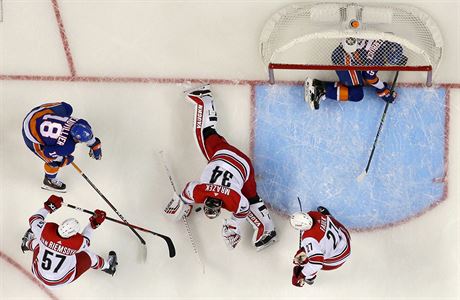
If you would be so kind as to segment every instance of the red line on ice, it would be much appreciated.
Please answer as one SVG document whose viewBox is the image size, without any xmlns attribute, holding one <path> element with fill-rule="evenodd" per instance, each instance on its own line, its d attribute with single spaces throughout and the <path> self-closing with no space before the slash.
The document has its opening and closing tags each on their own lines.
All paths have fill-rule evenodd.
<svg viewBox="0 0 460 300">
<path fill-rule="evenodd" d="M 50 299 L 56 300 L 60 300 L 53 293 L 42 284 L 33 276 L 31 272 L 29 272 L 25 269 L 17 262 L 12 258 L 6 254 L 0 251 L 0 258 L 24 275 L 31 281 L 46 294 L 48 295 Z"/>
<path fill-rule="evenodd" d="M 76 74 L 76 72 L 74 64 L 69 45 L 68 39 L 66 34 L 59 7 L 57 0 L 51 0 L 53 8 L 56 18 L 57 24 L 59 28 L 61 38 L 66 57 L 71 76 L 74 77 Z"/>
</svg>

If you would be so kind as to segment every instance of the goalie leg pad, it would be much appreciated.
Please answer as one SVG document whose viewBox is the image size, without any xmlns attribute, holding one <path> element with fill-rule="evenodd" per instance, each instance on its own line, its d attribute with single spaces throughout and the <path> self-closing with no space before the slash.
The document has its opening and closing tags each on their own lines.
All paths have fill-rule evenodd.
<svg viewBox="0 0 460 300">
<path fill-rule="evenodd" d="M 214 108 L 213 97 L 209 85 L 205 85 L 200 87 L 189 90 L 185 92 L 187 100 L 188 100 L 196 105 L 195 110 L 194 119 L 194 123 L 195 137 L 199 148 L 208 161 L 212 157 L 207 153 L 205 145 L 204 130 L 209 127 L 215 129 L 217 122 L 217 114 Z"/>
<path fill-rule="evenodd" d="M 253 238 L 253 242 L 257 249 L 259 251 L 269 246 L 276 241 L 276 233 L 274 224 L 271 218 L 268 210 L 262 200 L 259 202 L 250 205 L 250 212 L 246 218 L 249 223 L 253 226 L 254 232 Z"/>
</svg>

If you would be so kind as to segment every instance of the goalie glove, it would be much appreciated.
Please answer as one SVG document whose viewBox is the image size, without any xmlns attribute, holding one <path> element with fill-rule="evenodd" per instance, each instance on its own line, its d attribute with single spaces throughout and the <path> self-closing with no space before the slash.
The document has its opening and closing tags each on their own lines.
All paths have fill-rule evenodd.
<svg viewBox="0 0 460 300">
<path fill-rule="evenodd" d="M 192 205 L 185 202 L 180 195 L 173 193 L 171 201 L 169 202 L 164 210 L 164 211 L 167 215 L 173 217 L 174 221 L 180 220 L 184 217 L 188 217 L 190 214 L 193 206 Z"/>
<path fill-rule="evenodd" d="M 230 250 L 234 249 L 239 242 L 241 238 L 240 232 L 238 224 L 235 220 L 231 219 L 225 219 L 224 222 L 222 229 L 222 235 L 226 244 Z"/>
</svg>

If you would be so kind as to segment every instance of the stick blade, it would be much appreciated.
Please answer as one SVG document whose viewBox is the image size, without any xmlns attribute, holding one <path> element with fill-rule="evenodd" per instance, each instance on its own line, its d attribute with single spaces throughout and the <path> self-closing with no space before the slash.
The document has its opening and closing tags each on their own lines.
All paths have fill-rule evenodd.
<svg viewBox="0 0 460 300">
<path fill-rule="evenodd" d="M 367 173 L 368 172 L 364 171 L 356 178 L 357 182 L 362 183 L 365 178 L 367 174 Z"/>
<path fill-rule="evenodd" d="M 138 248 L 138 261 L 141 263 L 146 263 L 147 259 L 147 248 L 146 244 L 140 244 Z"/>
<path fill-rule="evenodd" d="M 175 257 L 176 253 L 174 245 L 172 241 L 169 237 L 163 236 L 165 237 L 163 237 L 165 241 L 167 244 L 169 253 L 169 257 L 171 258 Z"/>
</svg>

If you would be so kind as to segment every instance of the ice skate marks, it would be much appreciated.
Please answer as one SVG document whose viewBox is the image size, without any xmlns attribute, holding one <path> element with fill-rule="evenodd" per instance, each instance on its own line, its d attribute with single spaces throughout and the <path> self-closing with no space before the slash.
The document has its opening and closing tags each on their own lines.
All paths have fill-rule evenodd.
<svg viewBox="0 0 460 300">
<path fill-rule="evenodd" d="M 365 99 L 358 103 L 339 103 L 329 100 L 323 101 L 320 110 L 312 111 L 303 101 L 303 87 L 278 85 L 272 86 L 260 85 L 255 88 L 254 161 L 260 195 L 275 209 L 285 213 L 291 213 L 297 210 L 297 195 L 302 198 L 306 210 L 324 204 L 347 226 L 354 229 L 366 229 L 377 228 L 401 222 L 421 213 L 444 198 L 447 183 L 442 179 L 445 173 L 445 158 L 447 154 L 446 93 L 444 88 L 431 89 L 416 87 L 398 88 L 399 97 L 388 110 L 386 123 L 382 131 L 374 157 L 373 166 L 364 182 L 359 185 L 355 180 L 365 166 L 385 103 L 378 98 L 371 89 L 365 89 Z"/>
</svg>

